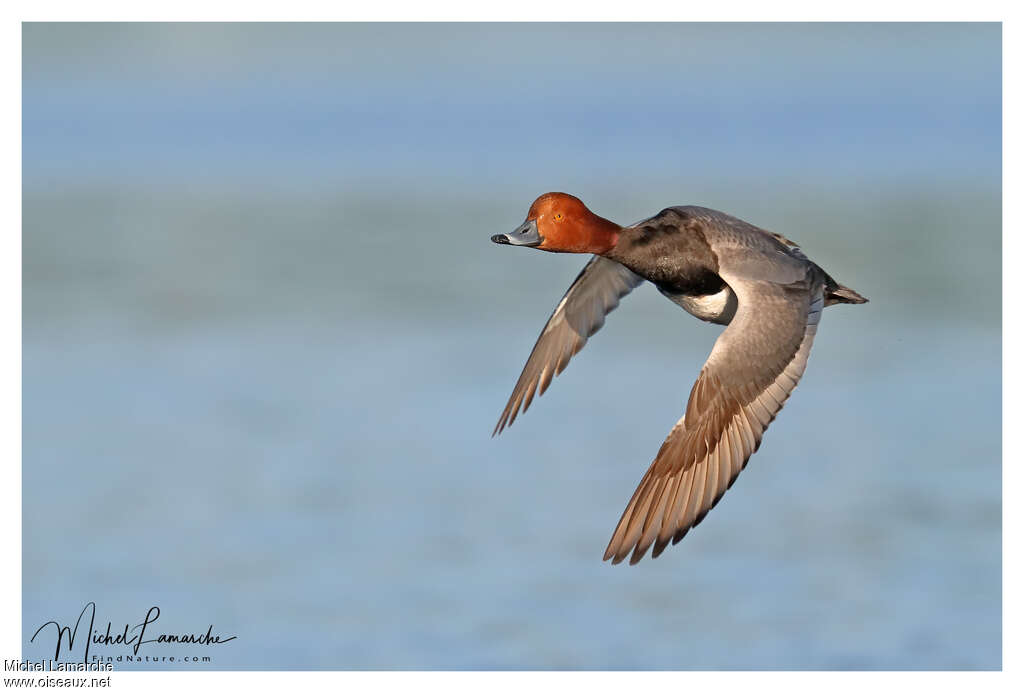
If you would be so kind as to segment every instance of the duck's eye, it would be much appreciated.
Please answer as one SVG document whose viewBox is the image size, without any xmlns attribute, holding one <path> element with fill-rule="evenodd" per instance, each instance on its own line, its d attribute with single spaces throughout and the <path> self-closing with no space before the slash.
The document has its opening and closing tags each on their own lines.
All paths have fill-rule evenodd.
<svg viewBox="0 0 1024 693">
<path fill-rule="evenodd" d="M 560 213 L 556 213 L 553 218 L 556 221 L 561 221 L 563 215 Z"/>
</svg>

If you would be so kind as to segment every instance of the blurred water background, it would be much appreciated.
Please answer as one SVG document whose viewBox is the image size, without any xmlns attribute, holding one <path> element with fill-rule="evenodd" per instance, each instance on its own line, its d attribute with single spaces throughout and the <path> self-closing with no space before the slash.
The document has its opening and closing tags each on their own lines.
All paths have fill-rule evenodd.
<svg viewBox="0 0 1024 693">
<path fill-rule="evenodd" d="M 144 646 L 139 654 L 178 655 L 179 661 L 115 666 L 173 669 L 988 669 L 1001 667 L 1001 30 L 993 24 L 200 25 L 25 24 L 23 31 L 23 503 L 24 657 L 52 656 L 53 633 L 28 641 L 45 620 L 73 623 L 86 601 L 97 602 L 97 627 L 138 623 L 154 603 L 162 612 L 151 632 L 215 632 L 238 640 L 208 647 Z M 618 516 L 684 403 L 719 328 L 698 322 L 645 285 L 629 297 L 544 397 L 497 440 L 489 434 L 540 328 L 586 258 L 494 246 L 488 236 L 518 226 L 535 196 L 550 189 L 575 193 L 600 215 L 628 224 L 676 203 L 712 206 L 793 238 L 834 276 L 870 297 L 872 303 L 827 310 L 805 378 L 735 486 L 699 528 L 657 560 L 613 568 L 600 558 Z M 210 663 L 181 663 L 183 654 L 211 655 Z M 93 646 L 93 654 L 127 654 L 125 648 Z"/>
</svg>

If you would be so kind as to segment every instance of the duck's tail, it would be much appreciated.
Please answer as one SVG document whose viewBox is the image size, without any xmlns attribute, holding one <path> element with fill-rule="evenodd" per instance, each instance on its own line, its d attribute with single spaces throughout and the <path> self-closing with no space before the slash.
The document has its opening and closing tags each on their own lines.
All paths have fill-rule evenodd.
<svg viewBox="0 0 1024 693">
<path fill-rule="evenodd" d="M 854 304 L 862 304 L 868 302 L 868 299 L 849 287 L 831 281 L 825 288 L 825 307 L 839 303 Z"/>
<path fill-rule="evenodd" d="M 856 291 L 837 282 L 817 264 L 812 262 L 813 266 L 824 276 L 825 290 L 825 307 L 839 303 L 854 304 L 868 303 L 868 299 Z M 777 233 L 769 232 L 774 238 L 788 247 L 792 253 L 805 260 L 811 262 L 796 243 Z"/>
<path fill-rule="evenodd" d="M 868 299 L 860 294 L 856 291 L 838 282 L 820 268 L 820 266 L 814 265 L 821 272 L 824 277 L 825 306 L 828 306 L 840 303 L 851 304 L 860 304 L 867 303 Z"/>
</svg>

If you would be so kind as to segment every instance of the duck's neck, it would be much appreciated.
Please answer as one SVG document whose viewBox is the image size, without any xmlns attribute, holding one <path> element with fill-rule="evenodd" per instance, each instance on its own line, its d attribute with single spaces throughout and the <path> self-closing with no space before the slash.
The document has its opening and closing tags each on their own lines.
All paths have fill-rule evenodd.
<svg viewBox="0 0 1024 693">
<path fill-rule="evenodd" d="M 601 255 L 605 255 L 613 251 L 618 242 L 622 227 L 611 221 L 592 214 L 588 220 L 588 232 L 590 236 L 591 244 L 590 252 Z"/>
</svg>

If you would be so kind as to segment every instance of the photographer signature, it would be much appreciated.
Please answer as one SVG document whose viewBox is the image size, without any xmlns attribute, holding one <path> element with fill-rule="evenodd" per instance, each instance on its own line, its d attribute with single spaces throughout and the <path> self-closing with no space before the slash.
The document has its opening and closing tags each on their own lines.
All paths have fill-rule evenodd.
<svg viewBox="0 0 1024 693">
<path fill-rule="evenodd" d="M 36 631 L 29 642 L 33 642 L 47 626 L 53 626 L 56 641 L 54 660 L 60 660 L 62 644 L 66 653 L 70 655 L 75 645 L 83 619 L 88 612 L 88 629 L 83 652 L 83 663 L 88 660 L 91 645 L 124 645 L 132 648 L 132 654 L 137 656 L 141 645 L 155 643 L 160 644 L 213 645 L 225 643 L 237 638 L 237 636 L 224 637 L 214 634 L 212 623 L 205 633 L 164 633 L 147 639 L 147 629 L 157 621 L 161 613 L 159 607 L 155 606 L 150 607 L 142 621 L 134 626 L 126 623 L 121 631 L 112 634 L 113 625 L 109 620 L 104 633 L 95 628 L 96 614 L 96 603 L 91 601 L 85 605 L 76 621 L 73 629 L 54 620 L 42 624 Z"/>
</svg>

